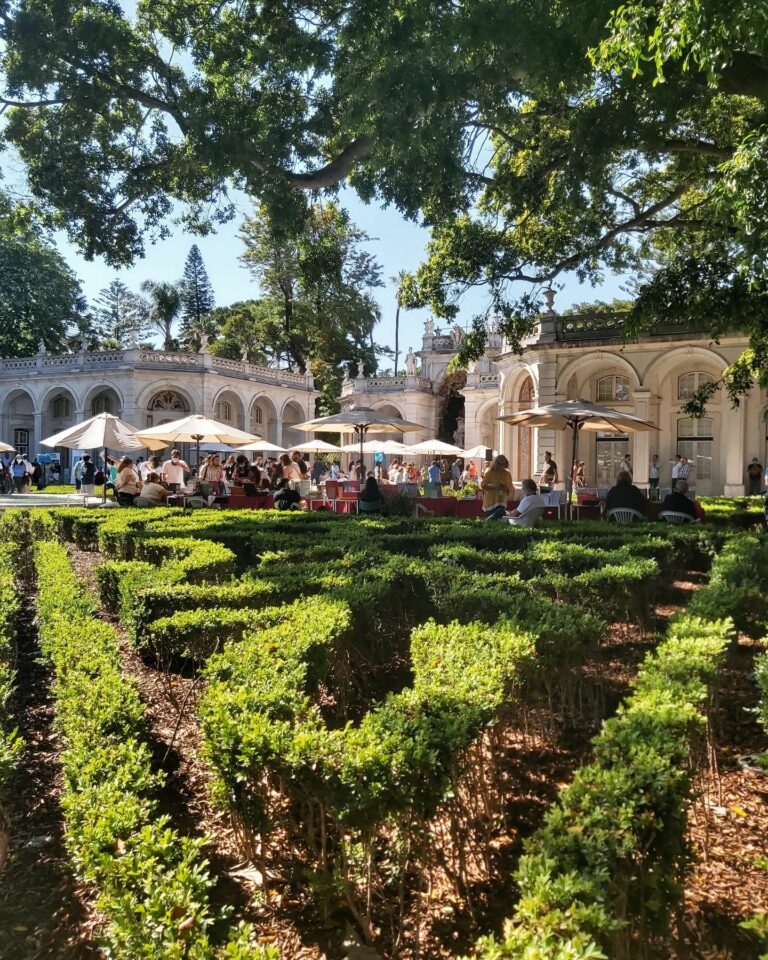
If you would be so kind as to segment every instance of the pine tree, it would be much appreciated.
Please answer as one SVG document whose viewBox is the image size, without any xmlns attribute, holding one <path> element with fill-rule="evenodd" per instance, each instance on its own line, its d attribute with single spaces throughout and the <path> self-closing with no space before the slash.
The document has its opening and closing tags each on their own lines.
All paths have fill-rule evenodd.
<svg viewBox="0 0 768 960">
<path fill-rule="evenodd" d="M 214 333 L 206 319 L 215 306 L 213 290 L 198 246 L 194 243 L 189 252 L 180 284 L 181 290 L 181 310 L 180 341 L 186 345 L 193 345 L 199 342 L 198 332 L 202 330 L 209 334 Z"/>
<path fill-rule="evenodd" d="M 130 290 L 122 281 L 116 279 L 100 292 L 94 313 L 94 330 L 103 346 L 129 346 L 142 340 L 148 334 L 149 316 L 149 307 L 146 300 Z"/>
</svg>

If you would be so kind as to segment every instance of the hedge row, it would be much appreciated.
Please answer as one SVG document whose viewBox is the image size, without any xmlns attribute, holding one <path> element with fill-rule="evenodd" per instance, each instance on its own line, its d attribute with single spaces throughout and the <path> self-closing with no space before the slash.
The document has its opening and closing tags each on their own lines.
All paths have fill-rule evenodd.
<svg viewBox="0 0 768 960">
<path fill-rule="evenodd" d="M 426 820 L 443 798 L 457 755 L 502 708 L 518 700 L 536 665 L 534 639 L 503 622 L 493 628 L 480 624 L 425 624 L 414 631 L 411 642 L 414 685 L 400 693 L 390 693 L 382 704 L 365 714 L 359 724 L 333 729 L 326 726 L 321 710 L 308 694 L 326 677 L 330 659 L 328 652 L 350 630 L 351 616 L 347 604 L 315 600 L 312 617 L 303 612 L 307 600 L 294 604 L 292 618 L 246 637 L 241 644 L 211 658 L 206 669 L 208 687 L 199 706 L 206 755 L 216 773 L 219 799 L 237 813 L 250 834 L 268 833 L 273 786 L 279 781 L 293 802 L 319 802 L 340 830 L 354 828 L 372 837 L 388 818 L 403 813 Z"/>
<path fill-rule="evenodd" d="M 252 931 L 243 924 L 230 932 L 227 944 L 217 947 L 212 939 L 214 918 L 208 902 L 212 883 L 201 855 L 201 842 L 177 835 L 166 817 L 158 815 L 155 796 L 163 775 L 153 772 L 144 734 L 144 709 L 134 684 L 122 674 L 116 635 L 108 625 L 97 619 L 95 602 L 81 589 L 64 548 L 54 542 L 38 542 L 35 551 L 38 580 L 38 617 L 42 652 L 55 669 L 56 723 L 66 745 L 63 753 L 64 789 L 62 798 L 67 845 L 78 876 L 98 889 L 97 907 L 107 920 L 104 935 L 111 956 L 157 958 L 275 958 L 275 952 L 252 944 Z"/>
<path fill-rule="evenodd" d="M 666 641 L 643 662 L 632 696 L 614 718 L 606 722 L 594 745 L 596 761 L 578 771 L 572 784 L 563 791 L 540 829 L 527 843 L 515 877 L 521 894 L 513 918 L 507 923 L 503 939 L 488 938 L 480 944 L 480 955 L 487 960 L 507 958 L 568 958 L 574 960 L 633 956 L 632 943 L 667 935 L 670 920 L 682 895 L 682 880 L 689 857 L 686 839 L 686 809 L 691 795 L 692 775 L 691 754 L 705 741 L 711 695 L 734 628 L 730 620 L 711 622 L 685 615 L 671 625 Z"/>
<path fill-rule="evenodd" d="M 689 606 L 690 612 L 708 619 L 719 617 L 731 617 L 739 630 L 757 630 L 761 635 L 768 623 L 768 543 L 756 535 L 741 535 L 728 539 L 713 561 L 707 587 L 694 595 Z"/>
<path fill-rule="evenodd" d="M 0 834 L 7 830 L 7 818 L 4 811 L 8 779 L 16 767 L 23 744 L 16 727 L 12 701 L 14 690 L 17 647 L 17 633 L 21 608 L 20 586 L 16 577 L 16 553 L 14 542 L 8 539 L 6 525 L 0 522 Z"/>
</svg>

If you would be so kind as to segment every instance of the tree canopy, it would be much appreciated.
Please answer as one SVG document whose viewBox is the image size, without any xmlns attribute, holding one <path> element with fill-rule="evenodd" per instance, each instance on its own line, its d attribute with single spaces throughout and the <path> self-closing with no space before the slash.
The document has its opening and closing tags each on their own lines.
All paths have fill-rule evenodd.
<svg viewBox="0 0 768 960">
<path fill-rule="evenodd" d="M 262 298 L 213 311 L 211 319 L 221 326 L 221 338 L 213 347 L 218 354 L 237 357 L 246 356 L 253 362 L 278 364 L 286 361 L 304 372 L 310 363 L 327 412 L 336 406 L 342 378 L 361 362 L 370 373 L 376 369 L 376 347 L 372 334 L 380 312 L 370 291 L 381 284 L 381 269 L 364 247 L 368 235 L 354 226 L 336 204 L 312 206 L 306 227 L 298 236 L 278 231 L 263 208 L 245 221 L 242 233 L 246 248 L 243 260 L 261 286 Z"/>
<path fill-rule="evenodd" d="M 125 263 L 141 252 L 143 232 L 162 232 L 175 201 L 184 202 L 187 222 L 201 231 L 234 214 L 227 191 L 234 185 L 261 199 L 272 221 L 301 233 L 311 214 L 311 191 L 332 190 L 347 177 L 363 198 L 383 200 L 434 227 L 427 262 L 403 292 L 403 305 L 430 305 L 439 316 L 453 316 L 462 290 L 482 284 L 513 343 L 530 326 L 541 288 L 571 270 L 594 282 L 607 270 L 643 269 L 651 303 L 671 305 L 667 278 L 683 278 L 702 304 L 712 289 L 733 321 L 742 297 L 728 298 L 734 276 L 744 282 L 748 297 L 762 297 L 765 278 L 768 58 L 765 2 L 702 3 L 694 0 L 582 0 L 559 4 L 537 0 L 397 0 L 349 4 L 333 0 L 257 5 L 206 0 L 193 4 L 140 2 L 132 19 L 112 0 L 1 0 L 0 17 L 6 112 L 4 135 L 21 153 L 33 192 L 89 255 L 102 252 L 115 263 Z"/>
<path fill-rule="evenodd" d="M 63 350 L 67 344 L 67 337 L 80 323 L 83 304 L 79 283 L 72 272 L 47 239 L 30 210 L 12 202 L 0 191 L 0 356 L 7 358 L 34 355 L 41 342 L 51 352 Z"/>
</svg>

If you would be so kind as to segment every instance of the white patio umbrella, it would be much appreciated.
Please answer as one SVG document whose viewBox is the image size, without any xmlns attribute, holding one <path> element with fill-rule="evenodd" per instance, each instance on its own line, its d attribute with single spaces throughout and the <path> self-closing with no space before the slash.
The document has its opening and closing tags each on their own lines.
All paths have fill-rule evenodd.
<svg viewBox="0 0 768 960">
<path fill-rule="evenodd" d="M 363 446 L 366 434 L 370 428 L 375 428 L 376 432 L 404 433 L 426 429 L 423 425 L 392 417 L 385 416 L 372 409 L 360 407 L 352 407 L 337 414 L 319 418 L 294 425 L 294 429 L 315 433 L 321 432 L 336 433 L 346 430 L 353 430 L 357 436 L 361 462 L 363 459 Z"/>
<path fill-rule="evenodd" d="M 200 444 L 206 442 L 237 446 L 260 439 L 257 435 L 251 434 L 229 425 L 201 415 L 190 415 L 181 419 L 135 432 L 140 440 L 164 441 L 163 446 L 179 443 L 196 443 L 197 466 L 200 462 Z"/>
<path fill-rule="evenodd" d="M 437 439 L 431 439 L 412 445 L 408 445 L 404 452 L 411 454 L 430 456 L 459 456 L 463 454 L 461 448 Z"/>
<path fill-rule="evenodd" d="M 13 452 L 16 448 L 11 445 L 0 441 L 0 452 Z"/>
<path fill-rule="evenodd" d="M 263 440 L 259 440 L 240 446 L 236 448 L 238 452 L 275 452 L 282 453 L 287 452 L 286 448 Z"/>
<path fill-rule="evenodd" d="M 406 445 L 398 441 L 392 440 L 368 440 L 363 443 L 362 448 L 363 453 L 376 453 L 378 452 L 395 455 L 404 453 L 407 449 Z M 352 453 L 358 452 L 360 448 L 359 444 L 354 443 L 345 445 L 340 448 L 341 452 Z"/>
<path fill-rule="evenodd" d="M 148 448 L 153 450 L 162 449 L 163 443 L 155 439 L 137 440 L 136 428 L 110 413 L 102 413 L 41 441 L 42 445 L 50 447 L 64 447 L 70 449 L 92 450 L 103 449 L 105 480 L 101 498 L 106 501 L 107 450 L 120 450 L 126 452 L 136 451 Z"/>
<path fill-rule="evenodd" d="M 302 443 L 291 446 L 286 452 L 327 453 L 337 453 L 341 452 L 341 448 L 322 440 L 313 439 Z"/>
<path fill-rule="evenodd" d="M 627 413 L 594 403 L 580 399 L 539 407 L 496 418 L 504 422 L 519 426 L 534 427 L 543 427 L 572 430 L 572 463 L 576 459 L 579 431 L 632 432 L 648 432 L 660 429 L 651 422 Z M 571 485 L 568 500 L 572 499 L 573 490 Z"/>
<path fill-rule="evenodd" d="M 462 451 L 462 456 L 468 459 L 486 459 L 486 451 L 491 450 L 492 459 L 498 455 L 498 451 L 485 446 L 484 444 L 479 444 L 469 449 Z"/>
</svg>

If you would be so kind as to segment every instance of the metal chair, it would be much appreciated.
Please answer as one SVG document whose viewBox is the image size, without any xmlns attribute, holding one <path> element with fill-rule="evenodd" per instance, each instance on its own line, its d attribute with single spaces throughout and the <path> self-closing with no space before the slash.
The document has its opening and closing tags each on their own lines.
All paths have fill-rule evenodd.
<svg viewBox="0 0 768 960">
<path fill-rule="evenodd" d="M 504 518 L 509 524 L 517 526 L 536 526 L 541 520 L 544 514 L 546 507 L 537 508 L 526 511 L 522 516 L 516 517 L 508 517 Z"/>
<path fill-rule="evenodd" d="M 688 514 L 675 511 L 661 511 L 659 514 L 659 518 L 668 523 L 675 524 L 683 524 L 687 523 L 698 522 L 697 520 Z"/>
<path fill-rule="evenodd" d="M 381 500 L 370 501 L 359 499 L 357 505 L 358 513 L 381 513 L 383 504 Z"/>
<path fill-rule="evenodd" d="M 613 508 L 607 511 L 604 518 L 608 522 L 613 521 L 619 524 L 629 524 L 638 521 L 643 522 L 647 519 L 641 512 L 632 508 Z"/>
<path fill-rule="evenodd" d="M 185 499 L 185 508 L 192 509 L 200 509 L 206 507 L 206 501 L 201 497 L 189 497 Z"/>
<path fill-rule="evenodd" d="M 147 498 L 140 496 L 136 496 L 133 504 L 135 507 L 146 508 L 154 507 L 155 503 Z"/>
</svg>

